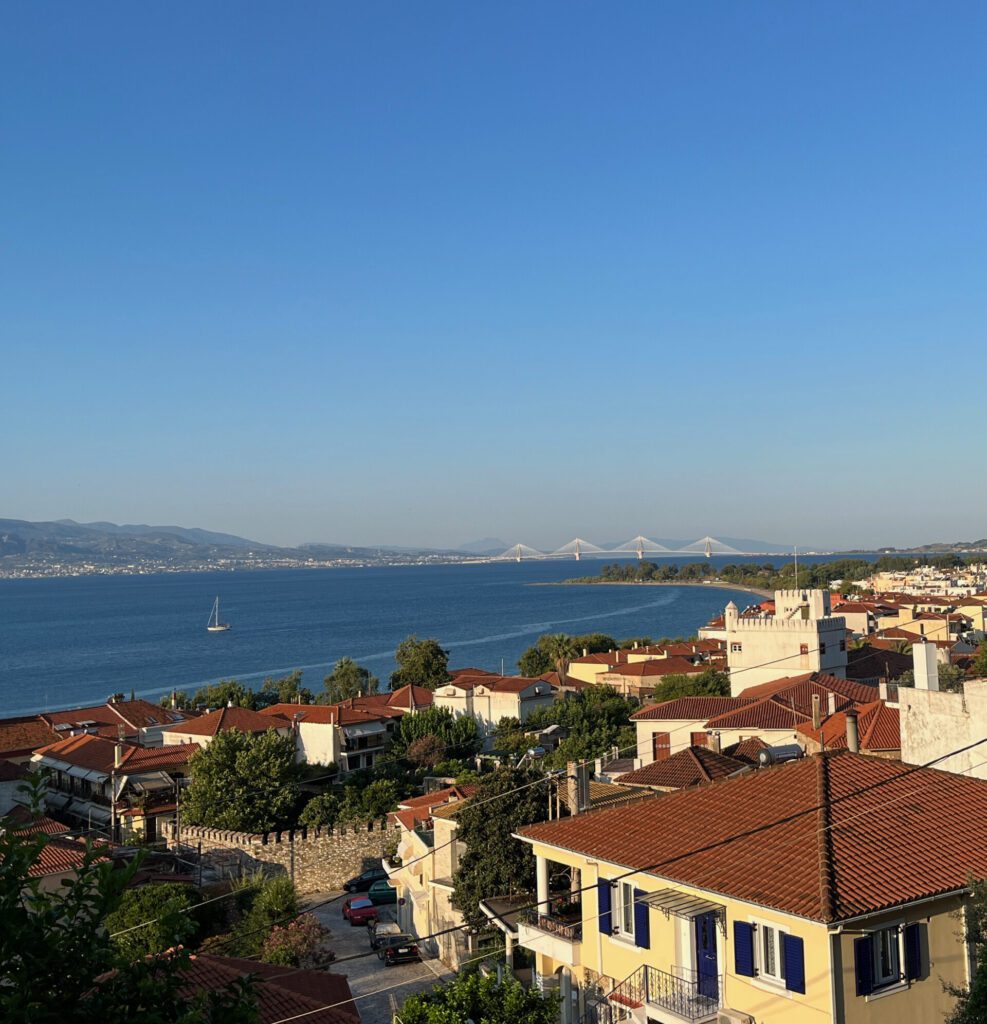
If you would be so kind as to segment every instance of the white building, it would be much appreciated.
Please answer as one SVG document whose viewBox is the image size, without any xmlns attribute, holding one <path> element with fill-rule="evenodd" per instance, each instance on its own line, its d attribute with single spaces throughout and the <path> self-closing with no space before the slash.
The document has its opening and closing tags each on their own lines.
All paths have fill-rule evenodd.
<svg viewBox="0 0 987 1024">
<path fill-rule="evenodd" d="M 938 666 L 935 644 L 916 644 L 912 647 L 915 666 L 915 688 L 898 687 L 898 696 L 901 737 L 901 759 L 907 763 L 924 765 L 952 751 L 967 747 L 971 748 L 937 761 L 932 767 L 987 780 L 987 743 L 980 742 L 987 734 L 987 679 L 964 681 L 962 693 L 939 691 Z"/>
<path fill-rule="evenodd" d="M 456 717 L 467 715 L 475 718 L 480 737 L 489 738 L 502 718 L 514 718 L 523 724 L 535 709 L 552 705 L 560 692 L 550 681 L 539 678 L 480 675 L 476 676 L 458 675 L 449 683 L 436 689 L 433 698 L 434 706 L 448 708 Z"/>
<path fill-rule="evenodd" d="M 782 590 L 775 593 L 775 613 L 761 616 L 741 616 L 737 607 L 732 601 L 726 606 L 724 622 L 732 694 L 737 695 L 753 686 L 783 677 L 818 672 L 844 677 L 847 666 L 846 620 L 842 617 L 832 615 L 829 592 L 821 590 Z"/>
</svg>

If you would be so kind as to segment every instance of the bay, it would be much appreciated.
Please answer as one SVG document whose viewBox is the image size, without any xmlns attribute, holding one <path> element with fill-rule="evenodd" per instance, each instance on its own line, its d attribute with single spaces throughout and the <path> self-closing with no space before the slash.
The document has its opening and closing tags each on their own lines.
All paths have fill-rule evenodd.
<svg viewBox="0 0 987 1024">
<path fill-rule="evenodd" d="M 438 639 L 450 652 L 450 664 L 516 672 L 516 659 L 542 632 L 605 632 L 615 637 L 691 635 L 732 598 L 742 607 L 756 599 L 746 592 L 698 586 L 532 586 L 598 572 L 599 562 L 566 561 L 191 573 L 132 576 L 89 576 L 0 581 L 0 717 L 100 702 L 116 691 L 156 699 L 173 688 L 189 690 L 221 678 L 236 678 L 253 686 L 265 677 L 303 668 L 307 685 L 316 692 L 335 660 L 346 655 L 364 664 L 386 684 L 397 644 L 410 634 Z M 222 619 L 234 627 L 226 633 L 207 633 L 205 625 L 213 600 L 220 595 Z"/>
</svg>

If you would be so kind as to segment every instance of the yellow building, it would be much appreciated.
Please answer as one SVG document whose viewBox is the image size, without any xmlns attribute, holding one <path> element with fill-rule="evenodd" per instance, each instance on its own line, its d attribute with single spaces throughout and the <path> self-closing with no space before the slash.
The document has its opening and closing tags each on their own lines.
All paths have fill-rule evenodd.
<svg viewBox="0 0 987 1024">
<path fill-rule="evenodd" d="M 850 753 L 827 753 L 621 807 L 527 827 L 517 837 L 530 844 L 537 863 L 537 907 L 518 922 L 518 942 L 534 953 L 538 987 L 562 992 L 562 1021 L 725 1024 L 890 1024 L 943 1022 L 955 1002 L 943 985 L 966 986 L 970 975 L 962 917 L 969 877 L 987 875 L 987 784 L 981 781 Z M 563 884 L 555 895 L 548 884 L 561 876 Z"/>
</svg>

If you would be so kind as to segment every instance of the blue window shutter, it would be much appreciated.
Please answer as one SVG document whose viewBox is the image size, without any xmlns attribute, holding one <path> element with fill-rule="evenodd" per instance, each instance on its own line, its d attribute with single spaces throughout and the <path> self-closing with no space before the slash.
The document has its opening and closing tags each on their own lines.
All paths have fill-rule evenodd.
<svg viewBox="0 0 987 1024">
<path fill-rule="evenodd" d="M 602 934 L 609 935 L 613 933 L 612 912 L 612 893 L 610 880 L 599 879 L 597 884 L 598 894 L 599 929 Z"/>
<path fill-rule="evenodd" d="M 754 926 L 746 922 L 734 921 L 735 970 L 738 975 L 749 977 L 754 977 L 756 973 L 754 961 Z"/>
<path fill-rule="evenodd" d="M 805 994 L 805 977 L 804 944 L 802 939 L 785 933 L 783 938 L 785 961 L 785 984 L 787 990 Z"/>
<path fill-rule="evenodd" d="M 634 921 L 635 943 L 638 947 L 650 949 L 650 933 L 649 906 L 641 901 L 648 895 L 643 890 L 634 889 Z"/>
<path fill-rule="evenodd" d="M 921 927 L 918 923 L 907 925 L 904 929 L 905 971 L 906 978 L 911 982 L 921 977 L 922 971 L 921 942 Z"/>
<path fill-rule="evenodd" d="M 856 985 L 856 996 L 865 996 L 873 993 L 873 939 L 870 935 L 854 940 L 854 950 Z"/>
</svg>

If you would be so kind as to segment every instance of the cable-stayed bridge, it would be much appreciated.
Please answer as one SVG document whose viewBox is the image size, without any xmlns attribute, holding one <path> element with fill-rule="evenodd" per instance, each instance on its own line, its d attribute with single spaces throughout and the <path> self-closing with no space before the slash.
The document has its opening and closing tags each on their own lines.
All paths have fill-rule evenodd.
<svg viewBox="0 0 987 1024">
<path fill-rule="evenodd" d="M 709 558 L 715 555 L 749 556 L 754 555 L 779 555 L 778 551 L 771 552 L 743 551 L 710 536 L 703 537 L 680 548 L 671 548 L 643 536 L 638 536 L 612 548 L 604 548 L 581 538 L 576 538 L 552 551 L 543 551 L 522 543 L 515 544 L 496 557 L 499 559 L 521 561 L 525 560 L 573 558 L 578 561 L 584 558 L 635 556 L 642 561 L 646 556 L 699 555 Z"/>
</svg>

